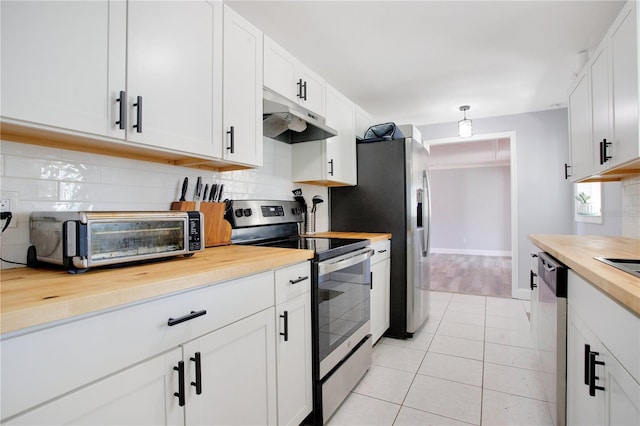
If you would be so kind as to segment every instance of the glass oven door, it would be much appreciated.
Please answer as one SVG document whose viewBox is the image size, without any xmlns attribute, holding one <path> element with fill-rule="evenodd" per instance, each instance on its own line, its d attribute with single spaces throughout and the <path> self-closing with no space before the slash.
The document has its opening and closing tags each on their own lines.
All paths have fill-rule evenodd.
<svg viewBox="0 0 640 426">
<path fill-rule="evenodd" d="M 319 336 L 318 342 L 321 378 L 334 368 L 358 343 L 370 333 L 369 325 L 370 313 L 370 287 L 371 283 L 370 268 L 370 258 L 373 252 L 370 248 L 365 248 L 338 257 L 325 260 L 318 263 L 317 309 L 318 332 Z"/>
</svg>

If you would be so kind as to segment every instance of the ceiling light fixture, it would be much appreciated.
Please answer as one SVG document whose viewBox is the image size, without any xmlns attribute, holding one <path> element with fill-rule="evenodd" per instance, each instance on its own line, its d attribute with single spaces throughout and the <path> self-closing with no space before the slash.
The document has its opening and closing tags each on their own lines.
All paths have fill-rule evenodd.
<svg viewBox="0 0 640 426">
<path fill-rule="evenodd" d="M 471 108 L 467 104 L 458 108 L 462 111 L 464 115 L 463 120 L 458 121 L 458 132 L 460 137 L 468 137 L 472 136 L 472 121 L 466 118 L 466 112 Z"/>
</svg>

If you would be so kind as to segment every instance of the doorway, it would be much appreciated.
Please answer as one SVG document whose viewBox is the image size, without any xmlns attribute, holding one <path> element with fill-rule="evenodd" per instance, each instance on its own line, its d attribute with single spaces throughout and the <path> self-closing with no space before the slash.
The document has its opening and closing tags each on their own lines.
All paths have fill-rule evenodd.
<svg viewBox="0 0 640 426">
<path fill-rule="evenodd" d="M 432 234 L 431 279 L 434 290 L 491 296 L 521 298 L 517 283 L 517 258 L 517 207 L 515 145 L 515 132 L 476 135 L 468 138 L 452 138 L 424 141 L 431 151 L 430 171 L 432 184 Z"/>
</svg>

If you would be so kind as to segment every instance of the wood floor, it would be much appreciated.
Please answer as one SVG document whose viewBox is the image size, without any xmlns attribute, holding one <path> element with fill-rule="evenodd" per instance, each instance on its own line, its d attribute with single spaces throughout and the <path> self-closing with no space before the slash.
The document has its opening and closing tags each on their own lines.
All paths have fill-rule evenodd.
<svg viewBox="0 0 640 426">
<path fill-rule="evenodd" d="M 511 257 L 485 256 L 435 253 L 430 255 L 430 284 L 431 290 L 484 296 L 511 297 Z"/>
</svg>

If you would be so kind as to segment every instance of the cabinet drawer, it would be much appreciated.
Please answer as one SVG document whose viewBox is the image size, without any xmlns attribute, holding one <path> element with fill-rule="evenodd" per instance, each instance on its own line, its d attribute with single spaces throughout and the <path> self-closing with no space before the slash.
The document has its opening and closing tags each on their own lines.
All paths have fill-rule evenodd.
<svg viewBox="0 0 640 426">
<path fill-rule="evenodd" d="M 375 243 L 370 246 L 374 251 L 374 253 L 371 258 L 371 265 L 379 262 L 390 257 L 390 240 L 380 241 Z"/>
<path fill-rule="evenodd" d="M 167 296 L 109 311 L 90 315 L 55 326 L 15 336 L 3 337 L 1 350 L 3 367 L 1 380 L 2 390 L 2 419 L 129 366 L 231 323 L 265 309 L 273 305 L 273 271 L 215 284 L 197 289 Z M 168 327 L 169 318 L 175 319 L 206 309 L 206 314 Z"/>
<path fill-rule="evenodd" d="M 640 331 L 640 318 L 612 300 L 571 270 L 568 273 L 568 291 L 567 299 L 568 303 L 583 320 L 587 326 L 628 371 L 636 381 L 640 381 Z"/>
<path fill-rule="evenodd" d="M 305 262 L 285 268 L 279 269 L 275 271 L 276 305 L 311 290 L 311 281 L 310 262 Z"/>
</svg>

